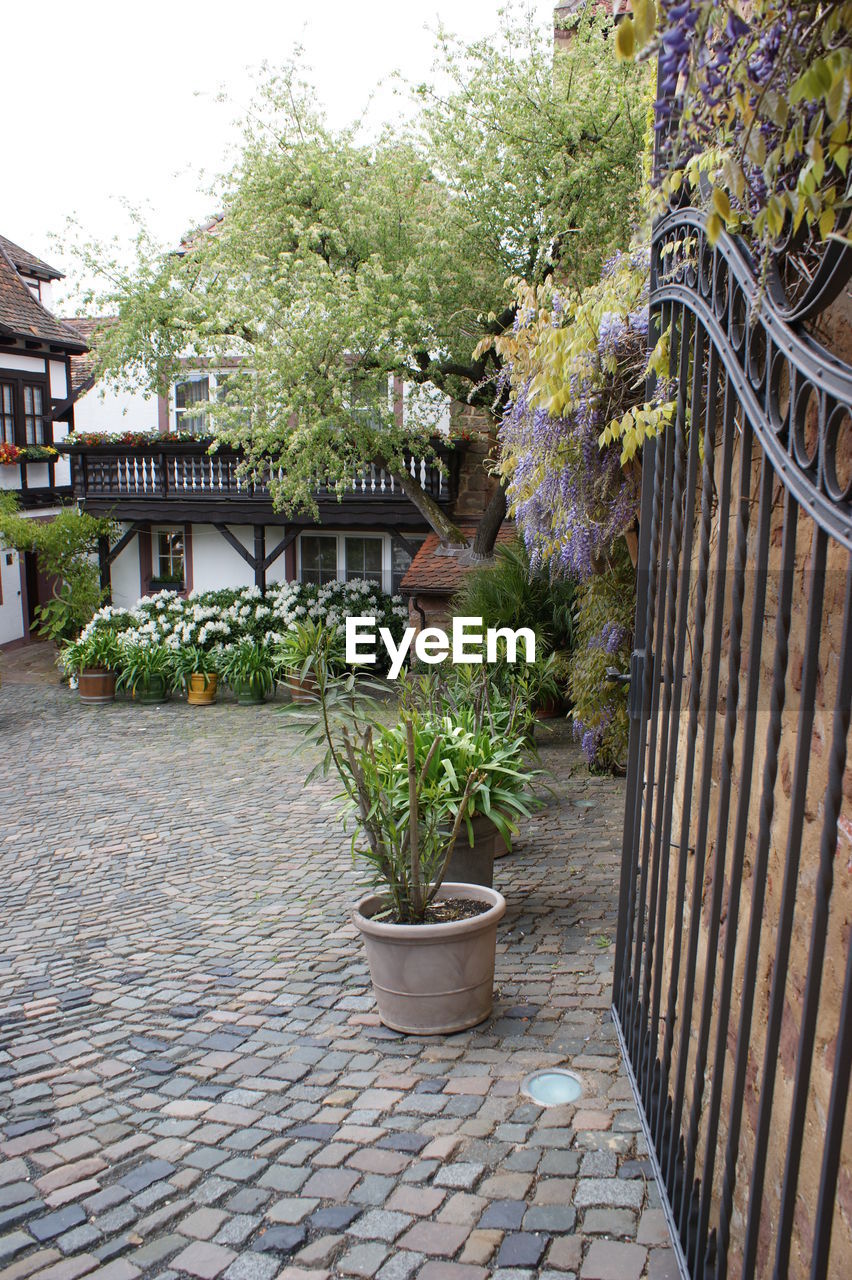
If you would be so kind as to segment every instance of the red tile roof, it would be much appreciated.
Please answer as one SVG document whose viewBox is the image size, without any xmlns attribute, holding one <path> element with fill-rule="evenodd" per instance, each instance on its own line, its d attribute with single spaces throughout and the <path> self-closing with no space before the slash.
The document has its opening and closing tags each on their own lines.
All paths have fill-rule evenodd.
<svg viewBox="0 0 852 1280">
<path fill-rule="evenodd" d="M 32 293 L 5 249 L 0 244 L 0 334 L 30 340 L 34 338 L 69 351 L 82 352 L 87 349 L 87 345 L 80 335 L 53 316 Z"/>
<path fill-rule="evenodd" d="M 84 389 L 88 390 L 93 383 L 94 353 L 95 340 L 99 330 L 115 323 L 116 317 L 105 316 L 92 318 L 86 317 L 65 317 L 62 322 L 77 332 L 88 345 L 87 351 L 80 355 L 71 356 L 71 377 L 72 391 L 76 394 Z"/>
<path fill-rule="evenodd" d="M 13 264 L 22 274 L 45 280 L 64 279 L 63 273 L 0 234 L 0 247 L 11 260 Z"/>
<path fill-rule="evenodd" d="M 465 575 L 478 563 L 471 561 L 464 548 L 456 548 L 443 544 L 434 532 L 429 534 L 413 559 L 400 584 L 401 591 L 408 595 L 425 595 L 450 596 L 460 587 Z M 497 536 L 497 543 L 507 543 L 513 541 L 516 535 L 515 524 L 505 521 Z M 476 523 L 460 522 L 459 528 L 471 540 L 476 532 Z"/>
</svg>

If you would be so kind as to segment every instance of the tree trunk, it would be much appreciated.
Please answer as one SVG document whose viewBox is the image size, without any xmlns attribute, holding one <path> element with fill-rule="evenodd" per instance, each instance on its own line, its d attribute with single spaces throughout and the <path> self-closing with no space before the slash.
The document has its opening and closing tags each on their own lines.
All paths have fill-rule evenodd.
<svg viewBox="0 0 852 1280">
<path fill-rule="evenodd" d="M 502 481 L 491 498 L 479 522 L 472 546 L 472 560 L 489 560 L 493 553 L 499 531 L 506 516 L 507 504 L 505 489 Z"/>
<path fill-rule="evenodd" d="M 425 491 L 418 481 L 406 471 L 391 470 L 391 474 L 405 494 L 416 507 L 425 520 L 443 542 L 465 545 L 467 541 L 464 534 L 434 500 Z"/>
</svg>

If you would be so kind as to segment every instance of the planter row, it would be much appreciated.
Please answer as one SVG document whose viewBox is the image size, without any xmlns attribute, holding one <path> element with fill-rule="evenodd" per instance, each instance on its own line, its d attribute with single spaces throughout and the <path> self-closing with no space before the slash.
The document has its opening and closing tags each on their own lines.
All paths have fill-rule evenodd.
<svg viewBox="0 0 852 1280">
<path fill-rule="evenodd" d="M 116 674 L 99 668 L 80 670 L 78 677 L 79 702 L 86 704 L 101 704 L 114 701 L 116 693 Z M 218 676 L 214 674 L 208 676 L 193 674 L 190 678 L 186 701 L 191 705 L 200 706 L 212 705 L 216 700 L 218 689 Z M 156 704 L 166 702 L 170 696 L 163 676 L 150 676 L 144 686 L 138 685 L 132 694 L 133 700 L 141 704 Z M 266 701 L 266 694 L 252 689 L 250 685 L 235 683 L 233 689 L 238 705 L 257 705 Z M 291 676 L 285 683 L 295 702 L 307 702 L 309 685 Z"/>
</svg>

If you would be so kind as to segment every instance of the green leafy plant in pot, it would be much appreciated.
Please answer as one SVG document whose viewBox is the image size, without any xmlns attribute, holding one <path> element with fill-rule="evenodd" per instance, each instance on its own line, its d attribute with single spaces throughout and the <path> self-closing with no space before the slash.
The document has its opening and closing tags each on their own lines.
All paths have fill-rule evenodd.
<svg viewBox="0 0 852 1280">
<path fill-rule="evenodd" d="M 175 650 L 161 642 L 145 641 L 137 641 L 120 644 L 120 668 L 117 680 L 117 687 L 129 691 L 133 699 L 142 704 L 154 704 L 166 702 L 176 684 L 175 667 Z"/>
<path fill-rule="evenodd" d="M 351 673 L 341 676 L 331 673 L 320 634 L 310 667 L 316 682 L 316 716 L 297 709 L 293 721 L 301 726 L 306 743 L 325 752 L 308 777 L 335 770 L 341 780 L 344 822 L 354 822 L 352 854 L 366 869 L 369 892 L 353 911 L 353 920 L 364 940 L 380 1018 L 390 1028 L 416 1034 L 449 1034 L 487 1019 L 492 1007 L 497 924 L 505 912 L 505 898 L 490 887 L 447 880 L 447 871 L 472 796 L 482 778 L 473 767 L 462 777 L 451 762 L 453 723 L 435 725 L 404 711 L 396 724 L 384 724 L 377 693 L 385 688 Z"/>
<path fill-rule="evenodd" d="M 241 705 L 257 705 L 263 703 L 275 688 L 275 661 L 271 650 L 266 644 L 247 638 L 223 649 L 220 662 L 220 673 L 235 695 L 237 703 Z"/>
<path fill-rule="evenodd" d="M 175 651 L 173 666 L 176 683 L 186 691 L 188 705 L 211 705 L 215 702 L 218 684 L 220 657 L 216 651 L 197 644 L 183 645 Z"/>
<path fill-rule="evenodd" d="M 116 674 L 122 660 L 122 650 L 115 634 L 110 631 L 94 629 L 83 633 L 79 638 L 64 645 L 60 655 L 60 663 L 66 674 L 76 676 L 80 702 L 96 704 L 114 701 L 116 689 Z"/>
<path fill-rule="evenodd" d="M 343 633 L 338 627 L 307 619 L 302 623 L 290 626 L 275 651 L 276 665 L 282 673 L 293 701 L 298 704 L 312 703 L 317 687 L 316 677 L 313 670 L 318 654 L 322 654 L 322 660 L 330 674 L 341 674 L 345 668 L 345 642 Z"/>
</svg>

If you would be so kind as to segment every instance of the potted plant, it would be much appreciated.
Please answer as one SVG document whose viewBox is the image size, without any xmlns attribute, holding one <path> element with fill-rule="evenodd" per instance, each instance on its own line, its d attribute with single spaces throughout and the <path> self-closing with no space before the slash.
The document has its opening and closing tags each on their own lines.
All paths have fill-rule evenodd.
<svg viewBox="0 0 852 1280">
<path fill-rule="evenodd" d="M 276 662 L 285 675 L 285 683 L 295 704 L 308 704 L 316 700 L 317 683 L 313 668 L 316 656 L 321 651 L 328 670 L 332 674 L 342 672 L 345 664 L 345 645 L 343 636 L 337 626 L 329 626 L 309 618 L 298 624 L 291 624 L 276 650 Z"/>
<path fill-rule="evenodd" d="M 61 664 L 66 673 L 76 675 L 79 701 L 86 704 L 98 704 L 114 701 L 116 689 L 116 673 L 122 658 L 121 649 L 114 633 L 108 630 L 94 628 L 63 647 L 60 657 Z"/>
<path fill-rule="evenodd" d="M 275 687 L 273 655 L 267 645 L 245 637 L 237 643 L 226 647 L 222 651 L 220 674 L 232 690 L 239 705 L 255 705 L 263 703 Z"/>
<path fill-rule="evenodd" d="M 156 704 L 166 702 L 175 683 L 175 673 L 174 668 L 175 650 L 161 642 L 155 642 L 142 638 L 121 644 L 120 669 L 116 687 L 128 690 L 135 701 L 144 704 Z"/>
<path fill-rule="evenodd" d="M 188 705 L 205 706 L 212 705 L 216 699 L 220 658 L 218 654 L 197 644 L 184 644 L 175 651 L 173 663 L 175 678 L 178 684 L 186 690 Z"/>
<path fill-rule="evenodd" d="M 505 911 L 505 898 L 491 887 L 447 880 L 447 871 L 473 793 L 482 777 L 476 768 L 461 777 L 451 763 L 453 723 L 433 725 L 403 709 L 399 721 L 387 726 L 378 716 L 378 703 L 369 695 L 379 688 L 354 674 L 333 676 L 320 647 L 312 661 L 319 715 L 300 719 L 307 744 L 326 747 L 324 755 L 309 776 L 335 769 L 341 781 L 345 818 L 356 821 L 351 850 L 367 869 L 369 891 L 352 911 L 353 922 L 364 940 L 379 1016 L 384 1024 L 396 1030 L 419 1035 L 446 1034 L 474 1026 L 489 1016 L 492 1007 L 497 926 Z"/>
</svg>

